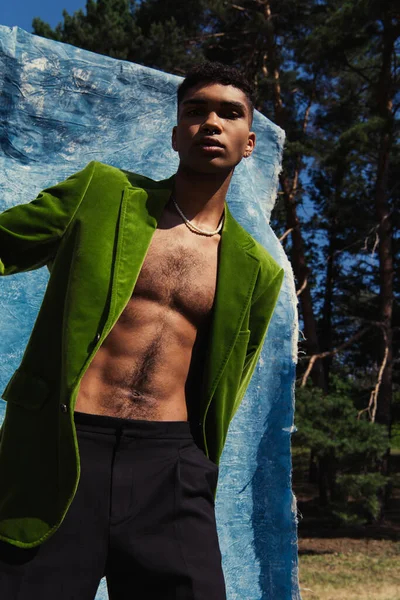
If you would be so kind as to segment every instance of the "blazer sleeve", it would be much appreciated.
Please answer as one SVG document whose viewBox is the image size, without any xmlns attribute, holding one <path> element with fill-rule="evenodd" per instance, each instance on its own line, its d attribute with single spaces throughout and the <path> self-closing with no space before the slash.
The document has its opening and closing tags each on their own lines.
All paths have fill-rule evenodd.
<svg viewBox="0 0 400 600">
<path fill-rule="evenodd" d="M 242 400 L 250 381 L 260 355 L 265 339 L 270 321 L 278 299 L 284 276 L 284 269 L 280 268 L 270 282 L 252 302 L 250 310 L 249 321 L 250 336 L 236 400 L 234 405 L 239 406 Z"/>
<path fill-rule="evenodd" d="M 93 175 L 95 162 L 93 161 L 82 170 L 74 174 L 62 182 L 40 192 L 36 199 L 28 203 L 14 206 L 0 214 L 0 275 L 4 276 L 21 272 L 37 269 L 45 265 L 56 253 L 60 242 L 85 194 Z"/>
</svg>

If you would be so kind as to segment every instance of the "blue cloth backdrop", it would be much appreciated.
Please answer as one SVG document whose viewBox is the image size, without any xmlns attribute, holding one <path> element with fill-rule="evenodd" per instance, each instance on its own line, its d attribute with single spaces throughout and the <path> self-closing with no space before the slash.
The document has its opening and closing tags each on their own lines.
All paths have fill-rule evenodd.
<svg viewBox="0 0 400 600">
<path fill-rule="evenodd" d="M 182 78 L 138 65 L 106 57 L 31 35 L 20 29 L 0 26 L 0 212 L 11 206 L 32 200 L 42 188 L 62 180 L 94 159 L 157 179 L 166 178 L 175 172 L 178 161 L 170 145 L 171 130 L 176 118 L 176 89 Z M 291 600 L 299 598 L 297 570 L 296 504 L 291 489 L 290 437 L 293 427 L 294 385 L 297 339 L 296 299 L 292 271 L 284 252 L 268 223 L 276 195 L 284 132 L 260 114 L 255 113 L 254 128 L 257 134 L 257 148 L 252 158 L 241 163 L 234 174 L 228 200 L 234 216 L 254 237 L 260 241 L 286 270 L 285 281 L 260 360 L 245 398 L 232 422 L 222 458 L 216 505 L 217 522 L 229 600 Z M 48 279 L 47 268 L 3 278 L 0 287 L 0 388 L 1 392 L 19 364 L 39 309 Z M 108 598 L 103 580 L 97 594 L 97 600 Z M 3 420 L 5 403 L 0 399 L 0 424 Z"/>
</svg>

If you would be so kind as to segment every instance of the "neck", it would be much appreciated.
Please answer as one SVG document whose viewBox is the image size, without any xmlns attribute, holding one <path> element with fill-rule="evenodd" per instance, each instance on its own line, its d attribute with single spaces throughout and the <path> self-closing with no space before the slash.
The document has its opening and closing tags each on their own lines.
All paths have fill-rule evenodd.
<svg viewBox="0 0 400 600">
<path fill-rule="evenodd" d="M 196 225 L 205 229 L 213 230 L 217 227 L 222 215 L 226 196 L 233 173 L 233 170 L 226 174 L 208 174 L 195 172 L 180 165 L 175 177 L 174 190 L 175 199 L 185 216 Z"/>
</svg>

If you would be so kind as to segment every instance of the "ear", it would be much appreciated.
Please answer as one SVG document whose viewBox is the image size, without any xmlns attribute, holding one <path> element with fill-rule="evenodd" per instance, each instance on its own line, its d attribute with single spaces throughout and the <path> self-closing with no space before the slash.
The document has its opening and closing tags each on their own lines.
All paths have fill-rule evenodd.
<svg viewBox="0 0 400 600">
<path fill-rule="evenodd" d="M 174 126 L 172 132 L 172 147 L 174 151 L 177 151 L 177 147 L 176 132 L 177 129 L 176 126 Z"/>
<path fill-rule="evenodd" d="M 245 150 L 243 156 L 245 158 L 249 158 L 251 155 L 255 147 L 256 141 L 256 134 L 253 132 L 249 132 L 248 138 Z"/>
</svg>

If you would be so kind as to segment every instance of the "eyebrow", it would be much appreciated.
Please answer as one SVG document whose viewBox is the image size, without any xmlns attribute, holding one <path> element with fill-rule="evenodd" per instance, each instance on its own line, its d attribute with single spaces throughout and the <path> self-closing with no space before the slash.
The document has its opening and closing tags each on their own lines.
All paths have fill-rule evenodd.
<svg viewBox="0 0 400 600">
<path fill-rule="evenodd" d="M 246 106 L 242 103 L 238 101 L 222 101 L 219 103 L 222 107 L 226 107 L 235 108 L 241 110 L 246 113 Z M 185 105 L 191 104 L 198 105 L 207 105 L 209 101 L 202 99 L 198 98 L 198 99 L 194 98 L 194 99 L 183 100 L 182 104 Z"/>
</svg>

